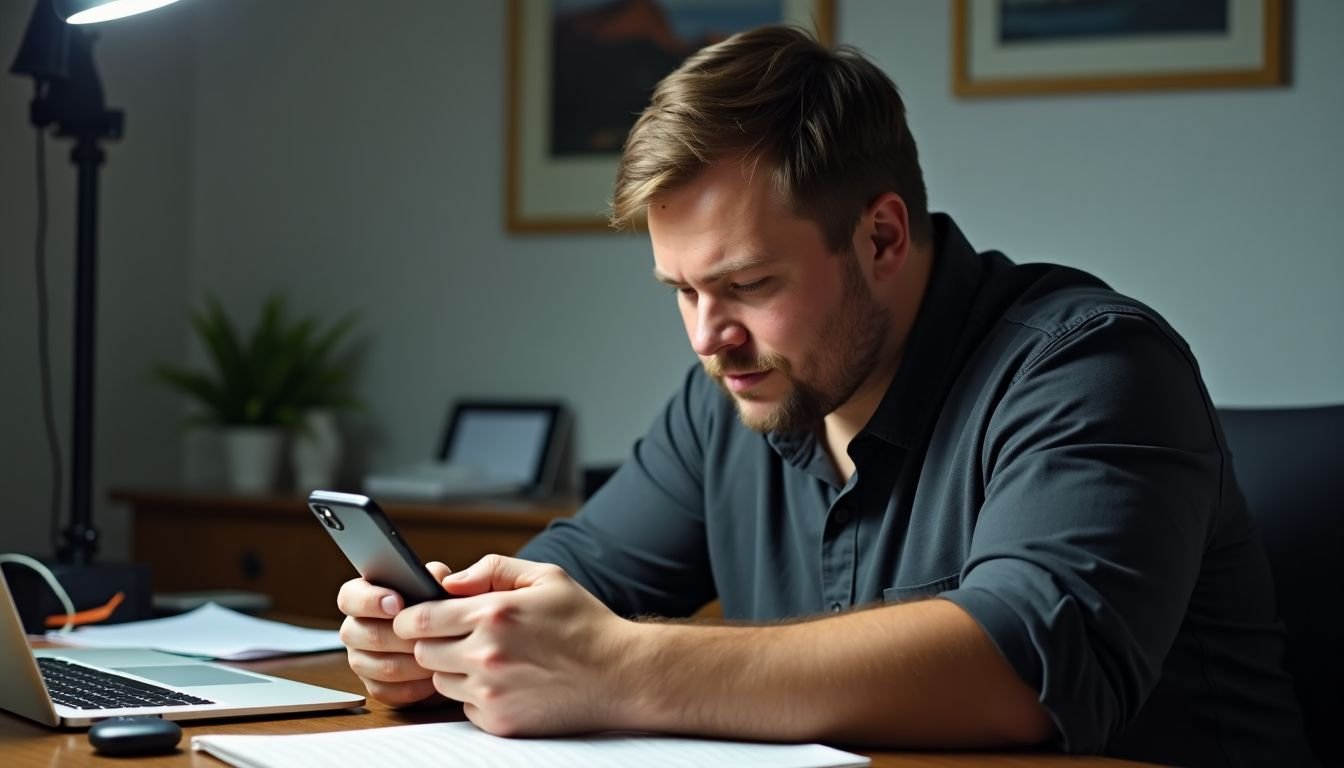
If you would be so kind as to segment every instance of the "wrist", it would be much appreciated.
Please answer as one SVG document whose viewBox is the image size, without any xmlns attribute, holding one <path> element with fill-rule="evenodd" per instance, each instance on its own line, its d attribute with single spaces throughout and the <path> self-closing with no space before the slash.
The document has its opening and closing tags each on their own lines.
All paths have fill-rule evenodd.
<svg viewBox="0 0 1344 768">
<path fill-rule="evenodd" d="M 668 632 L 676 626 L 620 619 L 611 653 L 608 658 L 610 687 L 606 694 L 611 707 L 608 718 L 614 730 L 656 730 L 661 720 L 660 714 L 665 708 L 666 686 L 669 676 L 676 665 L 665 649 Z"/>
</svg>

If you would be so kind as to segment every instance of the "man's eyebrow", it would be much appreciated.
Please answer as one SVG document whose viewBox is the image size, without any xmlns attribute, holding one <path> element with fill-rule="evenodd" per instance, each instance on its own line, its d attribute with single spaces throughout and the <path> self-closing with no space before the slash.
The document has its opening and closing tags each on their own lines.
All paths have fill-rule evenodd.
<svg viewBox="0 0 1344 768">
<path fill-rule="evenodd" d="M 704 275 L 702 279 L 704 283 L 712 283 L 717 282 L 734 273 L 767 265 L 772 262 L 766 257 L 744 257 L 723 263 Z M 654 278 L 660 282 L 675 287 L 683 287 L 685 283 L 663 273 L 655 266 L 653 272 Z"/>
<path fill-rule="evenodd" d="M 658 282 L 675 287 L 681 287 L 683 283 L 663 273 L 655 266 L 653 270 L 653 276 Z"/>
</svg>

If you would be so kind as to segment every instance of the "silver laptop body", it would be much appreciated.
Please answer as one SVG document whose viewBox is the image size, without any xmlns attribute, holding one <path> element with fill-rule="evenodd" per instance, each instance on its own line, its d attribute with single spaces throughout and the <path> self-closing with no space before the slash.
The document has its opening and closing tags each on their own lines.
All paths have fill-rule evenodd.
<svg viewBox="0 0 1344 768">
<path fill-rule="evenodd" d="M 365 704 L 362 696 L 155 651 L 134 649 L 31 648 L 6 581 L 0 572 L 0 681 L 0 709 L 52 726 L 82 727 L 112 717 L 147 715 L 173 720 L 232 717 L 354 708 Z M 90 675 L 82 667 L 119 677 L 134 698 L 167 698 L 208 703 L 172 703 L 106 706 L 108 701 L 127 697 L 96 684 L 80 701 L 53 678 L 57 698 L 72 704 L 55 702 L 39 666 L 39 659 L 54 669 L 49 674 L 60 674 L 80 684 Z M 167 690 L 170 694 L 150 693 L 146 686 Z"/>
</svg>

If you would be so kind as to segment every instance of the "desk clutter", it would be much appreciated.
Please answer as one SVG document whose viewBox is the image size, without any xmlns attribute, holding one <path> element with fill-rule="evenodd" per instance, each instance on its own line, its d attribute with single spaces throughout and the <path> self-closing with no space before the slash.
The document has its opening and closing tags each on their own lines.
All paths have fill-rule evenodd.
<svg viewBox="0 0 1344 768">
<path fill-rule="evenodd" d="M 572 415 L 566 406 L 556 401 L 482 401 L 464 400 L 453 404 L 435 456 L 404 467 L 369 474 L 364 478 L 363 490 L 371 496 L 426 501 L 479 497 L 546 498 L 565 488 L 572 458 Z"/>
<path fill-rule="evenodd" d="M 64 645 L 94 648 L 144 648 L 169 653 L 208 659 L 238 661 L 342 649 L 338 631 L 310 629 L 244 615 L 212 602 L 177 616 L 104 626 L 86 627 L 68 633 L 50 632 L 45 639 Z"/>
<path fill-rule="evenodd" d="M 627 768 L 634 765 L 694 766 L 698 768 L 748 768 L 755 766 L 777 768 L 839 768 L 871 765 L 871 759 L 818 744 L 773 744 L 666 737 L 641 734 L 605 734 L 568 738 L 515 739 L 492 736 L 467 721 L 295 735 L 202 735 L 191 738 L 192 750 L 203 751 L 239 768 L 325 768 L 331 765 L 396 765 L 402 768 L 438 768 L 447 764 L 459 768 L 489 768 L 537 766 L 552 768 Z"/>
</svg>

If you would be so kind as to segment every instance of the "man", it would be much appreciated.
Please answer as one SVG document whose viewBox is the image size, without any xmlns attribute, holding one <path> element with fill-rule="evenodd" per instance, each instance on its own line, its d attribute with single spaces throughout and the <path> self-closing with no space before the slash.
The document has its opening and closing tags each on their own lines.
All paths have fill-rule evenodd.
<svg viewBox="0 0 1344 768">
<path fill-rule="evenodd" d="M 624 729 L 772 740 L 822 740 L 889 747 L 990 747 L 1030 745 L 1197 765 L 1307 761 L 1290 682 L 1279 666 L 1282 646 L 1265 559 L 1229 469 L 1216 418 L 1188 348 L 1156 313 L 1075 269 L 1015 265 L 998 253 L 976 254 L 949 217 L 929 215 L 917 154 L 895 86 L 856 53 L 831 53 L 797 31 L 766 27 L 698 52 L 661 83 L 625 145 L 613 206 L 617 224 L 647 216 L 657 279 L 670 286 L 703 371 L 694 369 L 623 467 L 574 519 L 557 522 L 513 558 L 490 557 L 454 575 L 438 562 L 429 567 L 458 598 L 402 609 L 400 597 L 357 579 L 339 594 L 351 666 L 376 698 L 398 706 L 443 697 L 460 700 L 470 720 L 498 735 L 537 735 Z M 717 597 L 730 624 L 711 626 L 630 617 L 687 615 Z"/>
</svg>

